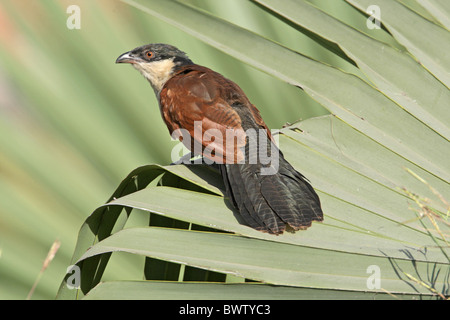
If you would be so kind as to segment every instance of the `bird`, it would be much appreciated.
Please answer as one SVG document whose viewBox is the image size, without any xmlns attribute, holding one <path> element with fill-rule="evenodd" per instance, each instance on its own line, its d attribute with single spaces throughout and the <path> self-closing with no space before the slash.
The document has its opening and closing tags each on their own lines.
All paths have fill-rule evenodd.
<svg viewBox="0 0 450 320">
<path fill-rule="evenodd" d="M 153 89 L 159 104 L 160 113 L 172 137 L 177 137 L 191 152 L 190 156 L 201 156 L 207 164 L 214 164 L 218 166 L 225 186 L 225 195 L 239 214 L 242 223 L 254 229 L 270 234 L 279 235 L 285 232 L 294 232 L 311 227 L 313 221 L 323 222 L 323 214 L 319 197 L 307 178 L 293 168 L 276 145 L 273 135 L 262 118 L 260 113 L 239 86 L 219 73 L 193 62 L 186 53 L 174 46 L 162 43 L 150 43 L 121 54 L 115 62 L 130 64 L 146 78 Z"/>
</svg>

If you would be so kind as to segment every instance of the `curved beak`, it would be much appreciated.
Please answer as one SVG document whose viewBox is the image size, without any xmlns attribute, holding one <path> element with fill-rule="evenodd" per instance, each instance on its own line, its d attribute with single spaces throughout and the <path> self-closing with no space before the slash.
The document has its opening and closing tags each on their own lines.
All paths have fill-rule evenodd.
<svg viewBox="0 0 450 320">
<path fill-rule="evenodd" d="M 139 58 L 135 56 L 130 52 L 126 52 L 121 55 L 116 59 L 115 63 L 135 63 L 139 62 L 140 58 Z"/>
</svg>

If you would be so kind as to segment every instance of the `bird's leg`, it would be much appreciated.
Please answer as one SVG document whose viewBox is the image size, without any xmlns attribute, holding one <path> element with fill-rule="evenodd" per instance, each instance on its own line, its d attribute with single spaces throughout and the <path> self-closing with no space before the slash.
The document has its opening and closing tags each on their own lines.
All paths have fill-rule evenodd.
<svg viewBox="0 0 450 320">
<path fill-rule="evenodd" d="M 184 155 L 178 160 L 170 164 L 171 165 L 187 164 L 191 163 L 191 160 L 194 156 L 193 152 L 191 152 Z"/>
<path fill-rule="evenodd" d="M 203 163 L 203 158 L 193 159 L 193 160 L 191 159 L 197 156 L 192 152 L 191 152 L 184 155 L 178 160 L 170 164 L 170 165 L 189 164 L 199 164 Z"/>
</svg>

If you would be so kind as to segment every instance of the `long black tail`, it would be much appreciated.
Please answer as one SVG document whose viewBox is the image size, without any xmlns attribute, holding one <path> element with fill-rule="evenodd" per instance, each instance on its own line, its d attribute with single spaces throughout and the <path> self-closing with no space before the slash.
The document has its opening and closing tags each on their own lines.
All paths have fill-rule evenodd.
<svg viewBox="0 0 450 320">
<path fill-rule="evenodd" d="M 260 164 L 221 164 L 220 168 L 228 196 L 233 204 L 239 211 L 245 222 L 254 229 L 274 234 L 280 234 L 287 230 L 294 230 L 305 229 L 311 226 L 312 221 L 322 221 L 323 217 L 319 197 L 304 176 L 295 170 L 284 158 L 280 151 L 278 171 L 274 174 L 260 174 L 264 166 Z"/>
</svg>

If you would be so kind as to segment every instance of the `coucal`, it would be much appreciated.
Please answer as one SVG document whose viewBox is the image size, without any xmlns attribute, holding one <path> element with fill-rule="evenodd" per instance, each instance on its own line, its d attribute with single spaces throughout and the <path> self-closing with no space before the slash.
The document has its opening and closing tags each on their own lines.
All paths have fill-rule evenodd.
<svg viewBox="0 0 450 320">
<path fill-rule="evenodd" d="M 312 221 L 322 221 L 323 217 L 319 197 L 305 177 L 294 169 L 284 158 L 280 150 L 275 146 L 273 138 L 258 110 L 250 101 L 238 85 L 213 70 L 193 63 L 186 54 L 173 46 L 165 44 L 149 44 L 134 49 L 119 56 L 115 63 L 131 63 L 151 84 L 158 100 L 162 117 L 172 135 L 178 132 L 177 136 L 191 151 L 192 155 L 202 155 L 204 159 L 217 163 L 224 181 L 227 196 L 247 224 L 254 229 L 274 234 L 305 229 L 311 226 Z"/>
</svg>

